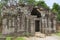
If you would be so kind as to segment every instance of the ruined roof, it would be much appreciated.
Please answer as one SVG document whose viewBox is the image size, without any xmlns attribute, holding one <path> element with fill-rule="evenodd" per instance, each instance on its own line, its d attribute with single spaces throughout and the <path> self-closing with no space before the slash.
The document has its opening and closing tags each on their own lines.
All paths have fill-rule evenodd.
<svg viewBox="0 0 60 40">
<path fill-rule="evenodd" d="M 49 9 L 42 6 L 36 6 L 33 8 L 37 8 L 43 11 L 49 11 Z"/>
</svg>

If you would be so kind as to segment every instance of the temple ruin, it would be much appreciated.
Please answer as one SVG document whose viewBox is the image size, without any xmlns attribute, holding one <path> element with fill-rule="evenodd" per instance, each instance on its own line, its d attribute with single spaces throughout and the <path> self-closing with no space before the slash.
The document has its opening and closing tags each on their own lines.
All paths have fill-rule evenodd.
<svg viewBox="0 0 60 40">
<path fill-rule="evenodd" d="M 40 32 L 46 34 L 50 34 L 56 32 L 56 16 L 55 18 L 56 15 L 51 11 L 47 9 L 40 6 L 24 5 L 18 5 L 14 6 L 16 5 L 13 5 L 9 6 L 3 6 L 1 15 L 2 19 L 2 27 L 1 25 L 2 29 L 1 30 L 2 34 L 14 34 L 15 33 L 21 35 L 27 34 L 27 35 L 31 34 L 29 35 L 35 35 L 35 32 Z"/>
</svg>

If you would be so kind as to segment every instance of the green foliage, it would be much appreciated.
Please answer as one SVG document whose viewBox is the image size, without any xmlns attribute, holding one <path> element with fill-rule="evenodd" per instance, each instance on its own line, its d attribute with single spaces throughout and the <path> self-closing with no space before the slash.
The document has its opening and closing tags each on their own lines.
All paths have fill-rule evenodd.
<svg viewBox="0 0 60 40">
<path fill-rule="evenodd" d="M 39 5 L 45 8 L 49 8 L 45 2 L 46 1 L 38 1 L 37 6 Z"/>
<path fill-rule="evenodd" d="M 58 36 L 60 36 L 60 32 L 59 32 L 55 34 Z"/>
<path fill-rule="evenodd" d="M 54 3 L 52 8 L 52 12 L 56 13 L 57 15 L 57 20 L 60 21 L 60 5 L 59 5 L 56 3 Z"/>
<path fill-rule="evenodd" d="M 2 19 L 1 14 L 1 10 L 3 6 L 3 3 L 0 2 L 0 27 L 2 24 Z"/>
<path fill-rule="evenodd" d="M 3 5 L 0 1 L 0 11 L 1 9 L 3 6 Z"/>
<path fill-rule="evenodd" d="M 56 9 L 53 9 L 52 12 L 57 13 Z"/>
<path fill-rule="evenodd" d="M 27 36 L 31 35 L 31 33 L 27 32 L 25 32 L 24 35 Z"/>
<path fill-rule="evenodd" d="M 11 40 L 12 37 L 6 37 L 6 40 Z"/>
<path fill-rule="evenodd" d="M 3 0 L 0 2 L 4 5 L 6 5 L 7 4 L 9 0 Z"/>
<path fill-rule="evenodd" d="M 23 1 L 24 0 L 19 0 L 19 4 L 20 2 L 22 5 Z"/>
<path fill-rule="evenodd" d="M 58 13 L 57 18 L 57 20 L 60 21 L 60 15 Z"/>
<path fill-rule="evenodd" d="M 23 37 L 16 37 L 15 40 L 25 40 L 25 38 Z M 6 37 L 6 40 L 12 40 L 13 37 Z"/>
<path fill-rule="evenodd" d="M 2 35 L 1 31 L 0 33 L 0 37 Z"/>
<path fill-rule="evenodd" d="M 58 21 L 60 21 L 60 11 L 58 11 L 57 18 Z"/>
<path fill-rule="evenodd" d="M 23 37 L 17 37 L 16 40 L 25 40 L 25 38 Z"/>
<path fill-rule="evenodd" d="M 34 6 L 35 0 L 27 0 L 28 4 L 33 4 Z"/>
<path fill-rule="evenodd" d="M 3 6 L 3 5 L 0 1 L 0 23 L 1 21 L 1 10 Z"/>
<path fill-rule="evenodd" d="M 54 9 L 56 13 L 57 12 L 59 11 L 59 7 L 60 7 L 57 3 L 54 3 L 53 6 L 52 10 L 54 11 Z"/>
<path fill-rule="evenodd" d="M 19 0 L 19 3 L 26 3 L 30 5 L 35 5 L 36 6 L 40 5 L 46 8 L 49 8 L 45 2 L 46 1 L 40 0 L 39 1 L 33 0 Z"/>
<path fill-rule="evenodd" d="M 3 0 L 7 2 L 9 1 L 7 0 Z"/>
<path fill-rule="evenodd" d="M 19 3 L 24 4 L 22 3 L 33 4 L 35 3 L 35 0 L 19 0 Z"/>
</svg>

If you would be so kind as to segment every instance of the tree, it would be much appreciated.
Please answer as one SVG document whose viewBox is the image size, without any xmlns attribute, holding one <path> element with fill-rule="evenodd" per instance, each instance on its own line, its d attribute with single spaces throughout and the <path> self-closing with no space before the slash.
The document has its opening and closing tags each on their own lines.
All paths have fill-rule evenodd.
<svg viewBox="0 0 60 40">
<path fill-rule="evenodd" d="M 3 0 L 6 2 L 8 2 L 8 0 Z"/>
<path fill-rule="evenodd" d="M 34 6 L 35 0 L 19 0 L 20 5 L 21 4 L 25 4 L 24 3 L 32 5 L 33 4 Z"/>
<path fill-rule="evenodd" d="M 0 1 L 0 11 L 3 5 Z"/>
<path fill-rule="evenodd" d="M 0 1 L 0 16 L 1 14 L 1 10 L 3 6 L 3 5 Z"/>
<path fill-rule="evenodd" d="M 59 5 L 56 3 L 54 3 L 52 9 L 53 12 L 57 14 L 57 20 L 60 21 L 60 5 Z"/>
<path fill-rule="evenodd" d="M 22 4 L 23 2 L 23 0 L 19 0 L 19 3 Z"/>
<path fill-rule="evenodd" d="M 28 4 L 34 5 L 35 4 L 35 0 L 27 0 Z"/>
<path fill-rule="evenodd" d="M 0 1 L 0 27 L 1 29 L 2 22 L 1 11 L 1 10 L 3 6 L 3 5 Z"/>
<path fill-rule="evenodd" d="M 46 1 L 38 1 L 37 6 L 39 5 L 45 8 L 48 8 L 49 10 L 49 8 L 45 2 Z"/>
<path fill-rule="evenodd" d="M 7 4 L 9 0 L 1 0 L 1 1 L 5 6 Z"/>
<path fill-rule="evenodd" d="M 60 10 L 57 15 L 57 20 L 60 21 Z"/>
<path fill-rule="evenodd" d="M 58 12 L 60 7 L 57 3 L 54 3 L 53 6 L 52 11 L 54 12 Z"/>
</svg>

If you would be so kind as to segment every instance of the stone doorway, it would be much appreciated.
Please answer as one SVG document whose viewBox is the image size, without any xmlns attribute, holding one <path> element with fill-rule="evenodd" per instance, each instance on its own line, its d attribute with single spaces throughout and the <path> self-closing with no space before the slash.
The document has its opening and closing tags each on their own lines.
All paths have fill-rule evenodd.
<svg viewBox="0 0 60 40">
<path fill-rule="evenodd" d="M 39 23 L 40 21 L 39 20 L 35 20 L 35 32 L 39 32 L 40 31 L 39 27 Z"/>
</svg>

